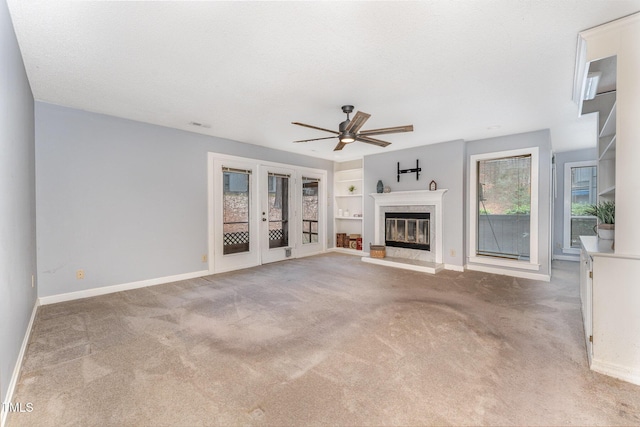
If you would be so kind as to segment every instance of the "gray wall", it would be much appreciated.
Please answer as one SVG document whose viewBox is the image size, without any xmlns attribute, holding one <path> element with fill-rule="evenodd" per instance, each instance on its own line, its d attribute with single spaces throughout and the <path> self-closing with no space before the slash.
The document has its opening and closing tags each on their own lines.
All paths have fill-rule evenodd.
<svg viewBox="0 0 640 427">
<path fill-rule="evenodd" d="M 36 107 L 36 150 L 37 172 L 39 297 L 205 270 L 208 266 L 201 261 L 202 255 L 207 253 L 207 151 L 326 170 L 332 175 L 333 162 L 168 128 L 37 102 Z M 77 280 L 74 273 L 79 269 L 85 270 L 85 279 Z M 332 178 L 327 184 L 331 196 Z"/>
<path fill-rule="evenodd" d="M 576 162 L 593 160 L 597 160 L 597 148 L 580 150 L 556 153 L 555 156 L 556 178 L 556 189 L 553 210 L 553 217 L 554 221 L 553 230 L 553 255 L 571 256 L 562 253 L 564 226 L 564 171 L 565 163 L 572 162 Z M 576 255 L 576 261 L 580 257 Z"/>
<path fill-rule="evenodd" d="M 364 235 L 363 244 L 367 248 L 374 238 L 374 199 L 367 194 L 376 193 L 376 185 L 378 180 L 382 180 L 385 186 L 389 186 L 394 191 L 427 190 L 431 180 L 435 180 L 439 189 L 447 189 L 443 202 L 443 210 L 446 216 L 444 220 L 443 260 L 445 264 L 463 266 L 464 230 L 464 175 L 465 144 L 463 140 L 447 142 L 368 156 L 364 157 L 364 207 L 366 214 L 364 220 Z M 403 174 L 397 183 L 397 161 L 402 169 L 415 168 L 417 158 L 422 170 L 418 181 L 415 174 Z M 450 255 L 454 252 L 455 256 Z"/>
<path fill-rule="evenodd" d="M 35 188 L 34 135 L 33 98 L 15 37 L 6 2 L 2 1 L 0 5 L 0 62 L 2 66 L 0 70 L 0 108 L 3 112 L 0 116 L 0 391 L 2 402 L 6 399 L 11 377 L 36 299 L 36 289 L 32 288 L 31 279 L 36 270 Z"/>
<path fill-rule="evenodd" d="M 467 152 L 466 169 L 470 167 L 470 155 L 526 148 L 539 147 L 539 193 L 538 198 L 539 202 L 538 233 L 538 259 L 540 266 L 539 274 L 550 275 L 550 240 L 551 224 L 550 220 L 551 198 L 551 143 L 549 130 L 542 130 L 533 132 L 472 141 L 467 142 Z M 466 220 L 465 235 L 469 235 L 469 224 Z"/>
</svg>

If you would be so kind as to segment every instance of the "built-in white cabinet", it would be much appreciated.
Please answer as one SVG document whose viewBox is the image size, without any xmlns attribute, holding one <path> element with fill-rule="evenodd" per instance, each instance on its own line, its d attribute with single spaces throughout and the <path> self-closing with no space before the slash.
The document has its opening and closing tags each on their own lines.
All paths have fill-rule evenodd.
<svg viewBox="0 0 640 427">
<path fill-rule="evenodd" d="M 640 384 L 640 309 L 640 287 L 637 280 L 640 275 L 640 257 L 619 255 L 614 253 L 611 240 L 603 240 L 593 236 L 581 236 L 580 294 L 587 354 L 590 368 L 598 372 L 634 383 Z"/>
<path fill-rule="evenodd" d="M 637 224 L 640 201 L 635 183 L 640 181 L 638 136 L 640 131 L 640 106 L 637 95 L 637 84 L 640 73 L 640 12 L 579 33 L 574 90 L 574 97 L 582 114 L 598 112 L 598 200 L 616 200 L 615 250 L 611 241 L 590 237 L 582 237 L 581 293 L 586 336 L 589 350 L 590 365 L 593 370 L 635 383 L 640 385 L 640 228 Z M 595 98 L 590 100 L 590 89 L 597 87 Z M 594 76 L 600 79 L 597 85 L 592 85 Z"/>
<path fill-rule="evenodd" d="M 354 169 L 339 170 L 334 172 L 334 249 L 344 252 L 362 254 L 362 249 L 338 247 L 337 234 L 342 233 L 348 236 L 358 235 L 362 238 L 363 230 L 363 168 L 352 168 Z M 352 191 L 349 189 L 353 187 Z"/>
<path fill-rule="evenodd" d="M 585 248 L 583 243 L 582 249 L 580 255 L 580 287 L 581 309 L 584 327 L 584 332 L 589 366 L 591 366 L 592 358 L 592 281 L 592 259 L 591 257 Z"/>
</svg>

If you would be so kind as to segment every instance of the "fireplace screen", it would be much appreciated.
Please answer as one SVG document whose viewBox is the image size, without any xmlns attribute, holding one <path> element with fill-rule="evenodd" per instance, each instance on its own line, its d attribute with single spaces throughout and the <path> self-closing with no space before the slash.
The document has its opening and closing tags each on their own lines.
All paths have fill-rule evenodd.
<svg viewBox="0 0 640 427">
<path fill-rule="evenodd" d="M 389 246 L 430 251 L 430 213 L 405 213 L 389 212 L 385 214 L 385 245 Z"/>
</svg>

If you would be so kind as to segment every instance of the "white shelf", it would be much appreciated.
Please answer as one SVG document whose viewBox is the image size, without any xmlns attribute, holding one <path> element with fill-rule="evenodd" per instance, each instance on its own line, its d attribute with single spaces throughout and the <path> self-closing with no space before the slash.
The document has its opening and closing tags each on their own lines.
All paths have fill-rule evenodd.
<svg viewBox="0 0 640 427">
<path fill-rule="evenodd" d="M 615 101 L 602 126 L 600 133 L 601 137 L 607 136 L 614 135 L 616 131 L 616 103 Z"/>
<path fill-rule="evenodd" d="M 598 196 L 614 196 L 615 194 L 615 185 L 611 186 L 610 186 L 602 190 L 602 191 L 598 193 Z"/>
<path fill-rule="evenodd" d="M 616 161 L 617 131 L 616 127 L 617 117 L 617 59 L 613 57 L 607 57 L 584 63 L 584 71 L 603 73 L 603 80 L 607 82 L 601 92 L 592 99 L 588 100 L 580 99 L 581 109 L 581 115 L 593 113 L 597 115 L 597 155 L 598 165 L 597 176 L 598 202 L 609 201 L 615 201 L 616 193 Z M 578 87 L 583 87 L 585 83 L 583 79 Z M 586 72 L 579 78 L 586 79 Z"/>
<path fill-rule="evenodd" d="M 334 250 L 345 253 L 362 255 L 364 251 L 347 248 L 335 248 L 336 238 L 335 234 L 339 233 L 352 234 L 358 234 L 362 236 L 363 232 L 363 217 L 345 216 L 337 216 L 339 211 L 361 214 L 363 211 L 363 168 L 357 168 L 355 169 L 341 170 L 335 171 L 334 178 Z M 347 190 L 352 184 L 355 188 L 355 192 L 351 194 Z"/>
<path fill-rule="evenodd" d="M 603 136 L 599 140 L 599 151 L 600 155 L 598 160 L 604 160 L 611 159 L 615 158 L 616 142 L 616 135 Z"/>
</svg>

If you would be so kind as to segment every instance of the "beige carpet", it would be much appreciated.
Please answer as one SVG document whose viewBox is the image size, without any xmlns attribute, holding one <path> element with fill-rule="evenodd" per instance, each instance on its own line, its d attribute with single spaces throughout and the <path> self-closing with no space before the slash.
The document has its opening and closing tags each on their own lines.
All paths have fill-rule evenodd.
<svg viewBox="0 0 640 427">
<path fill-rule="evenodd" d="M 555 263 L 553 282 L 547 283 L 474 272 L 460 273 L 445 271 L 434 276 L 361 263 L 356 256 L 327 254 L 181 282 L 40 307 L 13 402 L 32 403 L 33 413 L 10 413 L 8 426 L 37 425 L 256 425 L 640 425 L 640 387 L 591 372 L 587 367 L 578 293 L 578 263 Z"/>
</svg>

